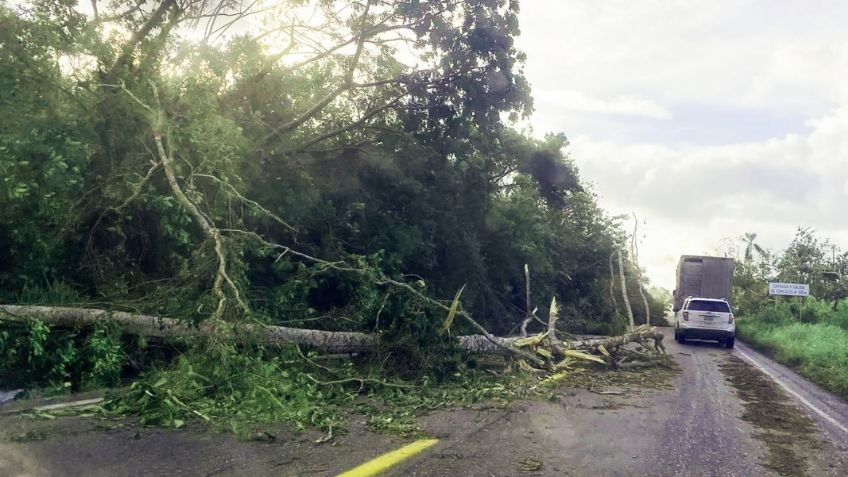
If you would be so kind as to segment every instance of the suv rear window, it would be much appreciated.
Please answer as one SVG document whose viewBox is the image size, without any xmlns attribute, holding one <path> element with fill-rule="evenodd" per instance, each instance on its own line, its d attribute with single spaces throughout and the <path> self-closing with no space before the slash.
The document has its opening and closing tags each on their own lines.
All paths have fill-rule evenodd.
<svg viewBox="0 0 848 477">
<path fill-rule="evenodd" d="M 687 308 L 688 310 L 697 311 L 713 312 L 730 313 L 731 311 L 728 304 L 724 302 L 711 301 L 697 300 L 691 300 Z"/>
</svg>

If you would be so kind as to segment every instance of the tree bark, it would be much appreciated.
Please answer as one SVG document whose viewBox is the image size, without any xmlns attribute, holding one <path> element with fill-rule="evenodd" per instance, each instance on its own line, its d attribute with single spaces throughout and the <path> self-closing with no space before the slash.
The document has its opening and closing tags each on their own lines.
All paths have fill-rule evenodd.
<svg viewBox="0 0 848 477">
<path fill-rule="evenodd" d="M 156 27 L 161 24 L 168 10 L 176 6 L 176 0 L 163 0 L 140 29 L 132 33 L 129 39 L 123 46 L 121 53 L 112 65 L 105 77 L 108 83 L 112 82 L 116 76 L 119 69 L 127 63 L 128 63 L 137 45 Z"/>
<path fill-rule="evenodd" d="M 631 253 L 632 259 L 636 273 L 638 288 L 641 297 L 643 301 L 646 317 L 646 324 L 650 326 L 650 310 L 649 303 L 644 291 L 642 284 L 641 268 L 640 267 L 638 257 L 638 248 L 636 238 L 637 238 L 638 224 L 638 219 L 635 213 L 633 213 L 634 221 L 634 230 L 631 243 Z"/>
<path fill-rule="evenodd" d="M 214 249 L 217 259 L 217 268 L 213 284 L 213 293 L 218 299 L 218 305 L 212 317 L 219 320 L 223 315 L 227 299 L 222 286 L 226 282 L 240 308 L 245 312 L 250 311 L 247 305 L 241 298 L 239 289 L 228 275 L 226 256 L 224 249 L 224 240 L 219 231 L 184 193 L 176 177 L 172 159 L 165 149 L 162 137 L 162 128 L 165 120 L 156 85 L 151 80 L 150 84 L 157 104 L 156 115 L 152 127 L 152 133 L 159 157 L 172 193 L 179 203 L 185 208 L 200 227 L 206 237 L 213 241 Z"/>
<path fill-rule="evenodd" d="M 646 315 L 646 324 L 650 326 L 650 308 L 649 303 L 644 291 L 644 287 L 642 286 L 641 279 L 638 287 L 641 297 L 643 301 L 644 306 Z M 638 264 L 635 265 L 638 267 Z"/>
<path fill-rule="evenodd" d="M 633 313 L 627 292 L 626 282 L 624 268 L 623 254 L 621 249 L 619 249 L 618 254 L 619 274 L 621 285 L 621 289 L 624 306 L 628 314 L 630 331 L 635 328 L 635 322 Z"/>
<path fill-rule="evenodd" d="M 525 317 L 522 322 L 520 328 L 520 333 L 522 337 L 527 337 L 527 327 L 532 320 L 532 315 L 530 297 L 530 280 L 529 267 L 526 263 L 524 267 L 525 277 Z"/>
<path fill-rule="evenodd" d="M 618 306 L 617 301 L 615 295 L 615 277 L 613 261 L 613 257 L 617 252 L 614 250 L 609 256 L 610 285 L 609 288 L 610 296 L 613 306 L 614 311 L 617 312 L 618 310 Z"/>
<path fill-rule="evenodd" d="M 295 344 L 313 347 L 330 352 L 342 353 L 363 352 L 374 348 L 379 342 L 379 335 L 354 332 L 338 332 L 252 324 L 235 324 L 231 325 L 218 321 L 208 320 L 197 325 L 171 318 L 94 309 L 63 307 L 0 305 L 0 320 L 24 321 L 36 319 L 48 324 L 72 328 L 102 324 L 119 324 L 125 333 L 143 336 L 168 337 L 174 338 L 187 337 L 220 337 L 229 335 L 233 340 L 241 343 L 274 346 L 278 347 L 287 344 Z"/>
</svg>

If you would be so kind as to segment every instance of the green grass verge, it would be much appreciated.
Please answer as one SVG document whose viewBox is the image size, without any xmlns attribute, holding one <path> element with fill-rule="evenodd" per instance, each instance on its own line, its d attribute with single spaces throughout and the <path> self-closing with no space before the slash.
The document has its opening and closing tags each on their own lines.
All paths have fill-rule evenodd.
<svg viewBox="0 0 848 477">
<path fill-rule="evenodd" d="M 842 327 L 827 323 L 806 323 L 781 319 L 772 319 L 762 317 L 739 318 L 737 333 L 742 340 L 765 352 L 781 363 L 791 366 L 804 376 L 844 398 L 848 399 L 848 331 Z"/>
</svg>

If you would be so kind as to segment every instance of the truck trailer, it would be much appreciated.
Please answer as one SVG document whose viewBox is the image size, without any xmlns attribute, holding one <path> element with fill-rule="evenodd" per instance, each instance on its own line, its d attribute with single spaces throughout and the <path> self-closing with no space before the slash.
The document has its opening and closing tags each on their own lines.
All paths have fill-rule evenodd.
<svg viewBox="0 0 848 477">
<path fill-rule="evenodd" d="M 723 299 L 732 305 L 732 278 L 736 264 L 732 258 L 705 256 L 685 255 L 680 258 L 677 269 L 676 287 L 673 293 L 674 302 L 673 309 L 675 313 L 680 310 L 685 299 L 689 297 Z"/>
</svg>

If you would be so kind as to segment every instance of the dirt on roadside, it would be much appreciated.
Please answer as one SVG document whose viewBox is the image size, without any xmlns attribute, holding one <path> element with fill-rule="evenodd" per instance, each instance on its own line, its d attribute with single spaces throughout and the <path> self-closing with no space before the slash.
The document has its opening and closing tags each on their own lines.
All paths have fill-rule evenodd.
<svg viewBox="0 0 848 477">
<path fill-rule="evenodd" d="M 728 381 L 744 404 L 744 411 L 741 418 L 759 429 L 755 437 L 766 444 L 767 452 L 765 466 L 784 476 L 796 476 L 807 475 L 810 470 L 809 458 L 822 449 L 822 443 L 817 434 L 814 422 L 800 410 L 775 382 L 740 359 L 729 355 L 727 361 L 719 366 Z"/>
</svg>

